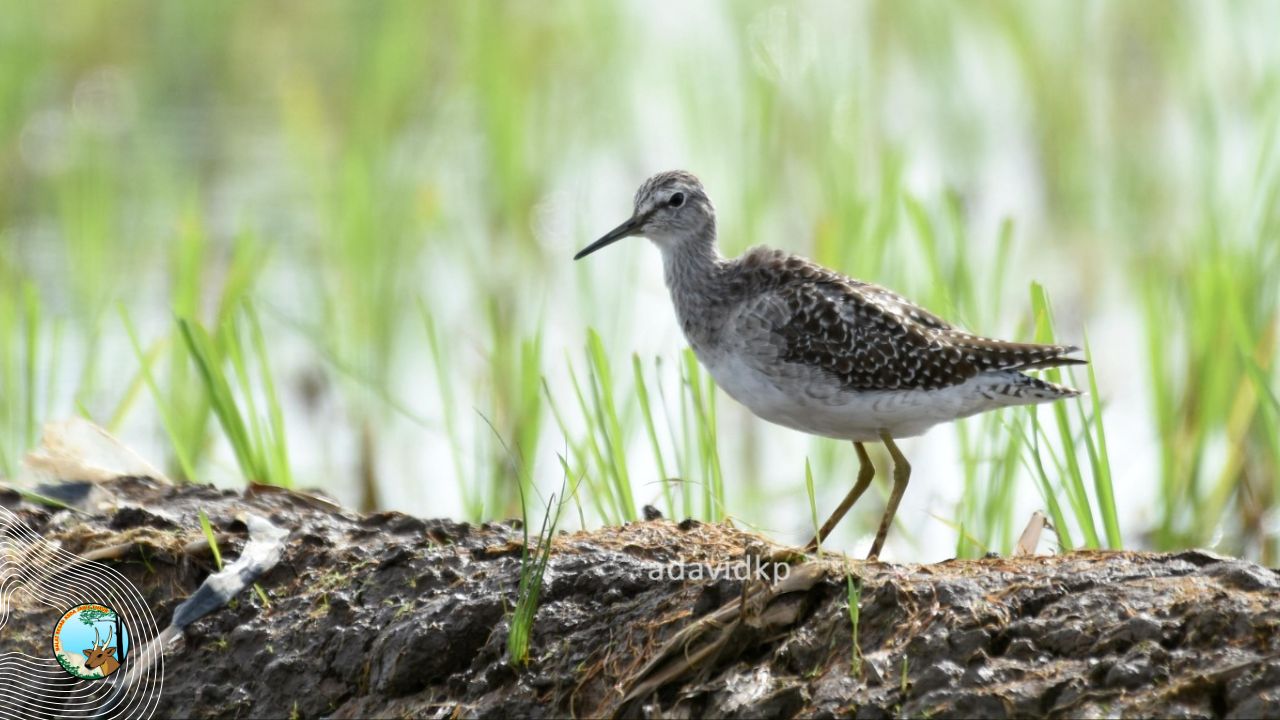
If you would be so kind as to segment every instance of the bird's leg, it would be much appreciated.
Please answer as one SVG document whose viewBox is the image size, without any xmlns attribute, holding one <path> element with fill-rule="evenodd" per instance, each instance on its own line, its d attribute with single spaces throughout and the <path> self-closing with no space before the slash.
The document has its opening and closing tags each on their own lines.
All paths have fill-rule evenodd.
<svg viewBox="0 0 1280 720">
<path fill-rule="evenodd" d="M 894 463 L 893 473 L 894 477 L 894 484 L 879 528 L 868 556 L 869 560 L 877 559 L 885 541 L 889 527 L 894 517 L 909 480 L 911 468 L 908 462 L 887 431 L 880 431 L 880 438 L 893 459 Z"/>
<path fill-rule="evenodd" d="M 863 443 L 854 441 L 853 444 L 858 455 L 860 466 L 856 482 L 851 490 L 813 538 L 805 547 L 805 552 L 812 552 L 816 550 L 870 485 L 875 472 L 874 467 Z"/>
</svg>

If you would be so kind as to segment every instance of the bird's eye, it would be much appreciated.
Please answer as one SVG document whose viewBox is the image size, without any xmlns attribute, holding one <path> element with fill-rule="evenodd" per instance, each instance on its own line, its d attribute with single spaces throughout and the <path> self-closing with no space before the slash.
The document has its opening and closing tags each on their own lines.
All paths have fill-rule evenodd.
<svg viewBox="0 0 1280 720">
<path fill-rule="evenodd" d="M 684 203 L 685 199 L 685 195 L 679 191 L 670 196 L 668 203 L 670 207 L 677 208 L 681 207 Z"/>
</svg>

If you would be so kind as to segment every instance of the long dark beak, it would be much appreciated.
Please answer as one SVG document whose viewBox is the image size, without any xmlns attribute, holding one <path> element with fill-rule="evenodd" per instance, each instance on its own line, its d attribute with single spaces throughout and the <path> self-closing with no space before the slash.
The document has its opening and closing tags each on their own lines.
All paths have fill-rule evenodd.
<svg viewBox="0 0 1280 720">
<path fill-rule="evenodd" d="M 596 241 L 581 250 L 574 256 L 574 260 L 578 260 L 598 250 L 615 242 L 638 232 L 641 225 L 640 219 L 634 216 Z"/>
</svg>

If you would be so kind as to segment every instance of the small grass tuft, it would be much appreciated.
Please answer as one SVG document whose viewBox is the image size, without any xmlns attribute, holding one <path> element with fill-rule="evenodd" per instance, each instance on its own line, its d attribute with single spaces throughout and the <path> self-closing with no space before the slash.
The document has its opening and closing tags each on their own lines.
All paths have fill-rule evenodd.
<svg viewBox="0 0 1280 720">
<path fill-rule="evenodd" d="M 186 347 L 196 365 L 211 406 L 233 450 L 240 468 L 248 481 L 287 487 L 293 486 L 283 416 L 268 362 L 266 344 L 256 312 L 246 303 L 243 314 L 253 358 L 257 361 L 257 385 L 253 381 L 242 335 L 245 330 L 233 315 L 215 339 L 197 321 L 180 317 L 177 322 Z"/>
<path fill-rule="evenodd" d="M 1071 544 L 1065 525 L 1066 518 L 1056 499 L 1058 489 L 1065 493 L 1075 526 L 1081 530 L 1086 548 L 1104 547 L 1104 536 L 1099 535 L 1096 519 L 1100 519 L 1105 535 L 1105 546 L 1117 550 L 1122 544 L 1096 379 L 1091 361 L 1088 366 L 1090 411 L 1086 414 L 1083 396 L 1051 404 L 1058 436 L 1058 452 L 1053 450 L 1034 406 L 1028 407 L 1033 436 L 1029 448 L 1034 456 L 1035 471 L 1051 517 L 1066 545 Z M 1056 343 L 1050 305 L 1044 287 L 1034 282 L 1031 286 L 1031 302 L 1035 320 L 1037 342 Z M 1056 476 L 1062 479 L 1056 485 L 1050 481 L 1040 455 L 1041 448 L 1048 450 Z M 1089 460 L 1088 468 L 1094 492 L 1091 499 L 1080 459 L 1082 447 Z M 1053 383 L 1064 383 L 1064 369 L 1052 368 L 1045 371 L 1046 378 Z M 1068 411 L 1069 403 L 1075 405 L 1077 420 L 1074 424 Z M 1091 360 L 1090 348 L 1085 340 L 1085 360 Z M 1068 371 L 1065 382 L 1075 384 Z"/>
<path fill-rule="evenodd" d="M 810 517 L 814 533 L 814 537 L 817 538 L 820 531 L 813 474 L 809 459 L 806 456 L 805 463 L 805 483 L 806 491 L 809 503 Z M 822 557 L 822 542 L 820 538 L 816 550 L 819 557 Z"/>
<path fill-rule="evenodd" d="M 527 496 L 522 491 L 523 545 L 521 551 L 521 570 L 516 605 L 510 619 L 510 627 L 507 640 L 507 656 L 509 664 L 520 668 L 527 667 L 529 660 L 529 650 L 533 625 L 556 531 L 569 488 L 569 476 L 566 472 L 562 483 L 558 503 L 555 493 L 550 497 L 543 516 L 535 544 L 531 543 L 529 531 L 530 524 L 527 509 Z"/>
</svg>

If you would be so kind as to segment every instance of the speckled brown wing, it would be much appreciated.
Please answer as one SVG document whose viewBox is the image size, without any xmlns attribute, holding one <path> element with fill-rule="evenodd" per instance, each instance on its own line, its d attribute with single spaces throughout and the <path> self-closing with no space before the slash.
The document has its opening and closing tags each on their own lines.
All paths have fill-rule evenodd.
<svg viewBox="0 0 1280 720">
<path fill-rule="evenodd" d="M 897 294 L 875 285 L 852 280 L 798 257 L 772 254 L 761 258 L 771 265 L 772 287 L 746 303 L 736 315 L 732 332 L 755 338 L 779 360 L 820 369 L 837 379 L 842 387 L 849 390 L 937 389 L 958 385 L 983 372 L 1028 369 L 1082 361 L 1061 357 L 1077 349 L 1070 346 L 1009 343 L 976 336 L 954 327 Z"/>
<path fill-rule="evenodd" d="M 933 314 L 902 296 L 884 287 L 854 279 L 820 265 L 803 257 L 766 247 L 756 247 L 744 254 L 739 282 L 757 287 L 769 285 L 781 286 L 799 283 L 828 284 L 847 286 L 881 307 L 906 317 L 914 323 L 926 328 L 955 330 L 952 324 Z"/>
<path fill-rule="evenodd" d="M 780 345 L 779 359 L 818 368 L 836 377 L 843 388 L 853 390 L 937 389 L 962 383 L 982 371 L 964 353 L 937 340 L 928 328 L 884 307 L 870 298 L 858 287 L 828 283 L 802 282 L 779 287 L 775 292 L 789 310 L 786 322 L 773 328 Z"/>
<path fill-rule="evenodd" d="M 834 282 L 838 284 L 847 284 L 876 304 L 909 320 L 913 323 L 928 329 L 943 330 L 955 330 L 963 335 L 964 331 L 956 329 L 953 325 L 900 295 L 883 287 L 869 283 L 842 277 L 830 271 L 826 271 L 834 278 L 828 278 L 828 282 Z"/>
</svg>

